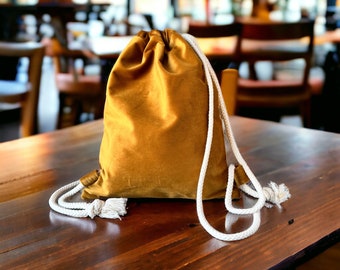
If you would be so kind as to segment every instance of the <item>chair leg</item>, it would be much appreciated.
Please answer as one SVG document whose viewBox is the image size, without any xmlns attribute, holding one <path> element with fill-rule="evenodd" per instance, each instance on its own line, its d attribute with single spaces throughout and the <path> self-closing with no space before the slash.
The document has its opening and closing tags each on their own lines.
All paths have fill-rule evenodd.
<svg viewBox="0 0 340 270">
<path fill-rule="evenodd" d="M 305 103 L 300 106 L 300 110 L 303 122 L 304 127 L 309 128 L 311 127 L 311 103 L 310 101 L 306 101 Z"/>
<path fill-rule="evenodd" d="M 72 126 L 73 126 L 80 123 L 79 119 L 81 112 L 81 105 L 79 101 L 69 96 L 64 94 L 60 94 L 59 97 L 60 104 L 59 105 L 59 111 L 57 128 L 59 129 Z"/>
<path fill-rule="evenodd" d="M 60 93 L 59 96 L 59 105 L 58 116 L 57 125 L 57 129 L 61 129 L 62 127 L 63 110 L 63 109 L 65 105 L 65 97 L 64 95 Z"/>
</svg>

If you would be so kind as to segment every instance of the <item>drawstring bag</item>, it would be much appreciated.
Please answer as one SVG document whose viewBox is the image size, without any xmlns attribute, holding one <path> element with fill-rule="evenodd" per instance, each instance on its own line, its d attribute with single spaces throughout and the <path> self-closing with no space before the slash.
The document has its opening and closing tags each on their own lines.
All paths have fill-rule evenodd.
<svg viewBox="0 0 340 270">
<path fill-rule="evenodd" d="M 179 198 L 196 200 L 198 218 L 203 227 L 215 238 L 227 241 L 239 240 L 254 234 L 260 225 L 260 210 L 267 202 L 278 205 L 290 197 L 289 191 L 285 185 L 277 185 L 271 182 L 269 187 L 262 188 L 242 157 L 235 142 L 218 80 L 209 62 L 196 43 L 192 36 L 167 29 L 163 31 L 153 30 L 149 32 L 141 31 L 131 41 L 120 55 L 111 72 L 108 80 L 104 113 L 104 132 L 100 148 L 99 159 L 100 168 L 89 173 L 78 180 L 57 190 L 52 195 L 49 201 L 50 207 L 57 212 L 74 217 L 85 217 L 120 218 L 126 214 L 127 198 Z M 253 224 L 243 232 L 230 234 L 217 231 L 208 223 L 203 210 L 203 200 L 225 198 L 225 204 L 228 212 L 239 215 L 253 215 Z M 239 190 L 257 198 L 257 202 L 248 209 L 233 208 L 232 199 L 238 197 Z M 227 152 L 231 149 L 238 164 L 227 164 Z M 74 202 L 69 199 L 80 191 L 84 202 Z M 232 76 L 231 85 L 236 85 L 237 76 Z"/>
</svg>

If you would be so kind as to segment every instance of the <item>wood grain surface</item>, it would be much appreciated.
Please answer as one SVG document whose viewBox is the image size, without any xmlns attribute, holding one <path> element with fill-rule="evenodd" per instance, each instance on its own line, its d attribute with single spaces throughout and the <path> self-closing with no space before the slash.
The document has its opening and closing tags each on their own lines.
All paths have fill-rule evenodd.
<svg viewBox="0 0 340 270">
<path fill-rule="evenodd" d="M 195 201 L 188 200 L 130 199 L 128 203 L 128 214 L 120 220 L 77 218 L 66 217 L 49 209 L 48 200 L 54 190 L 99 167 L 98 158 L 104 123 L 100 120 L 54 132 L 34 136 L 0 144 L 0 269 L 185 269 L 276 269 L 295 266 L 311 249 L 315 250 L 339 240 L 340 214 L 340 135 L 331 133 L 287 126 L 269 122 L 236 117 L 232 117 L 232 125 L 240 151 L 263 185 L 270 181 L 285 182 L 293 197 L 283 204 L 283 208 L 263 209 L 260 230 L 248 239 L 229 243 L 213 239 L 199 224 L 196 213 Z M 209 223 L 223 231 L 226 212 L 222 200 L 214 200 L 203 203 Z M 232 226 L 231 231 L 236 232 L 250 224 L 252 218 L 241 218 Z M 237 204 L 241 206 L 253 203 L 253 199 L 245 196 Z"/>
</svg>

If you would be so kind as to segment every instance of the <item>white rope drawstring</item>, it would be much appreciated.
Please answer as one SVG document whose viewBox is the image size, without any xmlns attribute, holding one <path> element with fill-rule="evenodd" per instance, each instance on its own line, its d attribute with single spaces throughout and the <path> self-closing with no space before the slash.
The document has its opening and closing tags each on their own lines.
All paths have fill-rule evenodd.
<svg viewBox="0 0 340 270">
<path fill-rule="evenodd" d="M 208 127 L 206 145 L 200 173 L 198 181 L 197 192 L 196 205 L 198 217 L 201 224 L 213 237 L 225 241 L 233 241 L 243 239 L 255 233 L 258 229 L 260 225 L 260 211 L 267 200 L 278 205 L 282 202 L 290 197 L 288 187 L 280 185 L 279 189 L 273 183 L 270 187 L 263 189 L 253 173 L 250 169 L 240 153 L 233 135 L 226 107 L 218 80 L 214 71 L 209 61 L 199 47 L 194 37 L 188 34 L 183 34 L 183 36 L 195 51 L 202 62 L 208 86 L 209 96 L 208 123 Z M 234 181 L 234 176 L 235 166 L 230 163 L 228 170 L 228 180 L 225 199 L 225 205 L 227 210 L 231 213 L 241 215 L 253 214 L 253 222 L 249 228 L 239 233 L 221 233 L 211 226 L 207 220 L 204 213 L 202 196 L 205 177 L 208 165 L 213 136 L 214 108 L 214 85 L 217 90 L 221 116 L 224 126 L 226 135 L 234 155 L 239 164 L 243 166 L 245 172 L 255 189 L 251 189 L 248 185 L 241 185 L 240 189 L 259 200 L 251 207 L 244 209 L 236 208 L 232 206 L 232 192 Z M 282 195 L 275 191 L 285 191 Z M 229 226 L 226 223 L 226 228 Z"/>
<path fill-rule="evenodd" d="M 84 187 L 82 183 L 78 180 L 77 180 L 56 190 L 51 196 L 49 200 L 49 205 L 53 210 L 62 214 L 74 217 L 89 217 L 93 219 L 96 215 L 102 218 L 118 219 L 126 214 L 126 208 L 127 198 L 110 198 L 105 201 L 97 199 L 90 203 L 84 202 L 71 202 L 67 200 L 72 197 L 81 191 Z"/>
</svg>

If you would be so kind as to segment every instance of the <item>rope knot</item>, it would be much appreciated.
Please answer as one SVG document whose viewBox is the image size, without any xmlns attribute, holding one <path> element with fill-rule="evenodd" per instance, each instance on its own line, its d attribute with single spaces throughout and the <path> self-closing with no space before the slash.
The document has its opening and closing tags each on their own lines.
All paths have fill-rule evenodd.
<svg viewBox="0 0 340 270">
<path fill-rule="evenodd" d="M 105 203 L 104 201 L 97 199 L 95 199 L 92 203 L 88 204 L 87 210 L 88 216 L 92 219 L 96 216 L 101 214 L 102 208 L 104 207 Z"/>
<path fill-rule="evenodd" d="M 87 211 L 87 215 L 92 219 L 96 216 L 100 216 L 102 218 L 119 218 L 127 213 L 126 211 L 126 207 L 127 199 L 125 198 L 110 198 L 105 201 L 97 199 L 95 199 L 92 203 L 88 204 L 86 211 Z"/>
<path fill-rule="evenodd" d="M 120 216 L 124 216 L 127 213 L 126 208 L 127 198 L 109 198 L 111 199 L 107 199 L 104 205 L 100 214 L 100 217 L 105 218 L 117 218 L 121 219 Z"/>
<path fill-rule="evenodd" d="M 291 196 L 289 190 L 285 184 L 283 184 L 277 185 L 276 183 L 272 182 L 271 181 L 268 185 L 268 187 L 264 187 L 263 190 L 264 196 L 265 194 L 266 201 L 276 205 L 280 208 L 281 208 L 281 205 L 280 204 L 284 202 L 290 198 Z"/>
</svg>

